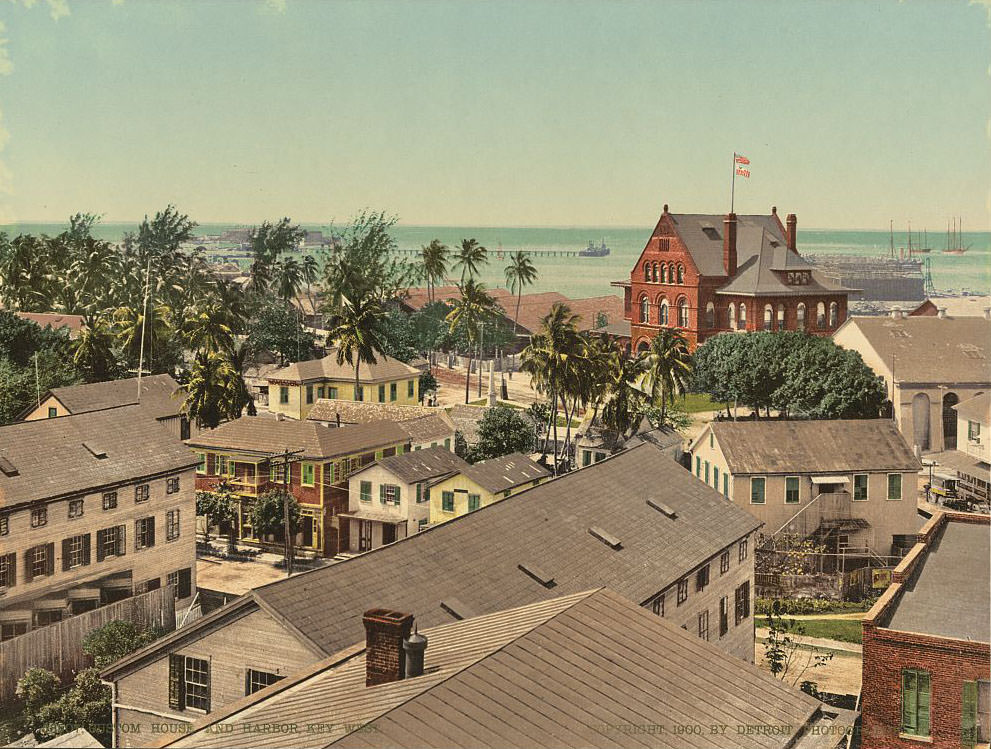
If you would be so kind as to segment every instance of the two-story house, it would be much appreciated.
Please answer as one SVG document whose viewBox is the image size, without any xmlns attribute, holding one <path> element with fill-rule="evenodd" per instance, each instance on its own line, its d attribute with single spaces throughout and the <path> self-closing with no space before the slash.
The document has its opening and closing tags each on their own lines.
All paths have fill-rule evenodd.
<svg viewBox="0 0 991 749">
<path fill-rule="evenodd" d="M 625 319 L 629 320 L 632 350 L 645 350 L 661 327 L 679 328 L 693 348 L 715 334 L 728 331 L 756 331 L 803 330 L 816 335 L 829 335 L 846 319 L 848 290 L 825 276 L 800 255 L 797 246 L 797 218 L 791 213 L 783 226 L 774 207 L 769 215 L 742 215 L 672 214 L 666 206 L 627 280 L 612 283 L 624 289 Z"/>
<path fill-rule="evenodd" d="M 433 446 L 442 445 L 453 452 L 454 446 L 455 424 L 443 408 L 405 404 L 398 404 L 321 398 L 316 401 L 306 416 L 306 420 L 320 423 L 327 426 L 340 426 L 386 420 L 400 423 L 410 433 L 410 449 L 415 451 Z"/>
<path fill-rule="evenodd" d="M 362 612 L 384 604 L 413 615 L 422 629 L 604 586 L 747 663 L 754 661 L 753 586 L 753 535 L 761 523 L 697 480 L 653 445 L 641 444 L 582 470 L 541 484 L 479 510 L 360 555 L 254 589 L 242 597 L 113 664 L 101 675 L 114 684 L 113 709 L 116 746 L 146 746 L 153 727 L 175 736 L 206 714 L 215 714 L 260 689 L 363 641 Z"/>
<path fill-rule="evenodd" d="M 761 533 L 767 542 L 782 537 L 813 539 L 827 551 L 823 569 L 843 558 L 846 569 L 860 567 L 871 556 L 897 559 L 913 544 L 918 526 L 917 512 L 918 474 L 922 466 L 890 419 L 797 421 L 779 420 L 716 421 L 709 424 L 691 445 L 693 475 L 765 523 Z"/>
<path fill-rule="evenodd" d="M 443 523 L 496 502 L 531 487 L 537 486 L 551 475 L 549 470 L 520 453 L 511 453 L 505 456 L 494 458 L 471 465 L 467 464 L 445 476 L 436 479 L 428 485 L 430 494 L 429 503 L 430 524 Z"/>
<path fill-rule="evenodd" d="M 944 496 L 957 498 L 977 506 L 986 506 L 991 496 L 989 489 L 991 482 L 991 392 L 987 392 L 961 402 L 953 407 L 957 417 L 956 430 L 956 449 L 927 454 L 923 462 L 932 466 L 938 479 L 942 479 L 945 488 L 952 486 L 953 492 L 943 492 Z"/>
<path fill-rule="evenodd" d="M 188 439 L 195 427 L 181 409 L 184 398 L 177 382 L 168 374 L 142 376 L 139 383 L 138 378 L 106 381 L 53 388 L 42 394 L 38 404 L 30 406 L 20 414 L 20 420 L 30 421 L 100 410 L 124 405 L 139 404 L 144 407 L 144 412 L 161 424 L 174 436 L 180 439 Z"/>
<path fill-rule="evenodd" d="M 340 522 L 339 514 L 348 510 L 348 476 L 359 468 L 381 458 L 407 451 L 409 434 L 395 422 L 383 421 L 333 428 L 313 422 L 263 416 L 246 416 L 201 433 L 186 442 L 196 454 L 196 489 L 206 491 L 214 490 L 221 481 L 229 483 L 240 497 L 238 536 L 242 542 L 251 545 L 283 544 L 281 530 L 263 537 L 251 525 L 250 504 L 256 497 L 272 488 L 287 488 L 300 504 L 300 528 L 294 543 L 298 549 L 327 557 L 349 548 L 350 521 Z"/>
<path fill-rule="evenodd" d="M 305 419 L 318 398 L 351 400 L 403 405 L 419 404 L 419 369 L 377 352 L 375 363 L 361 362 L 358 368 L 358 386 L 355 385 L 355 368 L 346 362 L 338 364 L 337 349 L 330 349 L 328 355 L 319 359 L 297 362 L 267 374 L 269 411 L 296 419 Z"/>
<path fill-rule="evenodd" d="M 383 458 L 351 474 L 349 481 L 349 511 L 342 516 L 350 518 L 350 552 L 364 552 L 409 536 L 419 531 L 429 523 L 430 509 L 430 482 L 442 476 L 448 476 L 471 466 L 444 446 L 435 446 Z"/>
<path fill-rule="evenodd" d="M 173 583 L 180 605 L 189 605 L 195 592 L 195 506 L 193 480 L 194 458 L 180 441 L 167 433 L 138 406 L 126 406 L 0 426 L 0 638 L 6 639 L 141 592 Z"/>
</svg>

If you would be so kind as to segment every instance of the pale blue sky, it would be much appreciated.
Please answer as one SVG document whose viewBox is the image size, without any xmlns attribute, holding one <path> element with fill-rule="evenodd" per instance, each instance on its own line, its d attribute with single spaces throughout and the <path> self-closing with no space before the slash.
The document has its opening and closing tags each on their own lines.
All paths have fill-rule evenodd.
<svg viewBox="0 0 991 749">
<path fill-rule="evenodd" d="M 304 222 L 341 221 L 363 206 L 386 209 L 408 224 L 501 225 L 651 225 L 665 202 L 675 211 L 722 212 L 728 210 L 730 161 L 734 148 L 752 159 L 752 179 L 737 183 L 737 210 L 797 212 L 804 227 L 887 228 L 888 218 L 941 232 L 949 215 L 963 215 L 967 229 L 991 226 L 989 123 L 991 119 L 989 6 L 958 0 L 845 0 L 841 2 L 427 2 L 211 0 L 50 0 L 36 3 L 13 0 L 0 5 L 7 54 L 0 54 L 0 137 L 0 220 L 61 220 L 76 210 L 104 213 L 106 221 L 129 221 L 173 202 L 200 221 L 255 221 L 287 215 Z"/>
</svg>

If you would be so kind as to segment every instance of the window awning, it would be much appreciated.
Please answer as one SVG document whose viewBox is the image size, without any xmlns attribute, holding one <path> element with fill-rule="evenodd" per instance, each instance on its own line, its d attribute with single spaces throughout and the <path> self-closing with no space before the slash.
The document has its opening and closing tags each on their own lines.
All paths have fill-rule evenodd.
<svg viewBox="0 0 991 749">
<path fill-rule="evenodd" d="M 406 519 L 395 515 L 384 512 L 378 512 L 371 510 L 360 509 L 358 510 L 339 513 L 339 517 L 346 517 L 358 520 L 365 520 L 382 523 L 392 524 L 405 523 Z"/>
<path fill-rule="evenodd" d="M 831 475 L 833 476 L 813 476 L 810 481 L 814 484 L 824 484 L 845 483 L 849 483 L 849 478 L 845 476 Z"/>
</svg>

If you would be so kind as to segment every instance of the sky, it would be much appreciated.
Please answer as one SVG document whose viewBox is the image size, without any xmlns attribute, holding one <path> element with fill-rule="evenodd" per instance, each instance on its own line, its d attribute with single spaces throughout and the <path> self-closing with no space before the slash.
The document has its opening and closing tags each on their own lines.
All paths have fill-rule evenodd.
<svg viewBox="0 0 991 749">
<path fill-rule="evenodd" d="M 962 216 L 966 229 L 991 229 L 991 3 L 962 0 L 573 1 L 173 0 L 0 0 L 0 223 L 64 220 L 77 211 L 101 214 L 106 222 L 132 221 L 172 203 L 200 222 L 254 222 L 286 216 L 305 223 L 339 223 L 366 206 L 397 215 L 403 224 L 481 226 L 648 226 L 667 202 L 673 212 L 727 212 L 734 150 L 751 159 L 751 179 L 736 179 L 736 212 L 795 212 L 805 227 L 886 229 L 889 221 L 942 232 L 950 216 Z"/>
</svg>

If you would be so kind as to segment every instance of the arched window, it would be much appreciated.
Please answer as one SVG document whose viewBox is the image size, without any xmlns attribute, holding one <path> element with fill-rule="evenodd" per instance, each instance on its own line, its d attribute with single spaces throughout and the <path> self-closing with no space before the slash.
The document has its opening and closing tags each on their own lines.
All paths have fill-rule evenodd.
<svg viewBox="0 0 991 749">
<path fill-rule="evenodd" d="M 655 282 L 659 281 L 658 280 L 658 269 L 657 264 L 656 262 L 652 264 L 652 280 Z"/>
<path fill-rule="evenodd" d="M 668 280 L 669 284 L 675 284 L 676 280 L 676 276 L 675 267 L 673 263 L 668 265 Z"/>
<path fill-rule="evenodd" d="M 777 330 L 785 330 L 785 308 L 783 304 L 779 304 L 777 307 Z"/>
<path fill-rule="evenodd" d="M 677 284 L 684 284 L 684 267 L 679 264 L 677 268 Z"/>
<path fill-rule="evenodd" d="M 804 303 L 799 303 L 797 307 L 797 330 L 805 330 L 806 324 L 806 307 Z"/>
<path fill-rule="evenodd" d="M 646 340 L 642 340 L 639 344 L 637 348 L 638 354 L 643 353 L 649 350 L 650 346 L 649 342 Z"/>
<path fill-rule="evenodd" d="M 659 302 L 659 323 L 662 325 L 669 325 L 669 306 L 667 300 L 662 298 Z"/>
<path fill-rule="evenodd" d="M 668 283 L 667 266 L 662 263 L 660 267 L 660 283 Z"/>
<path fill-rule="evenodd" d="M 816 324 L 818 329 L 824 329 L 826 322 L 826 311 L 825 306 L 823 302 L 818 302 L 816 310 Z"/>
<path fill-rule="evenodd" d="M 705 318 L 705 322 L 706 328 L 710 329 L 715 327 L 715 311 L 714 304 L 710 302 L 706 304 Z"/>
<path fill-rule="evenodd" d="M 835 302 L 831 302 L 829 308 L 829 327 L 836 327 L 838 323 L 838 304 Z"/>
<path fill-rule="evenodd" d="M 640 301 L 640 322 L 645 324 L 649 322 L 649 302 L 647 297 L 643 296 Z"/>
<path fill-rule="evenodd" d="M 763 322 L 763 328 L 765 331 L 769 331 L 773 330 L 773 310 L 772 306 L 768 304 L 769 305 L 765 305 L 764 311 Z"/>
<path fill-rule="evenodd" d="M 728 319 L 729 327 L 735 330 L 737 326 L 736 319 L 736 306 L 733 302 L 728 305 Z"/>
<path fill-rule="evenodd" d="M 683 298 L 678 302 L 678 327 L 685 328 L 689 327 L 689 307 L 687 299 Z"/>
<path fill-rule="evenodd" d="M 746 307 L 744 303 L 739 303 L 739 327 L 746 329 L 747 319 Z"/>
<path fill-rule="evenodd" d="M 651 281 L 651 268 L 649 262 L 644 262 L 644 281 Z"/>
</svg>

